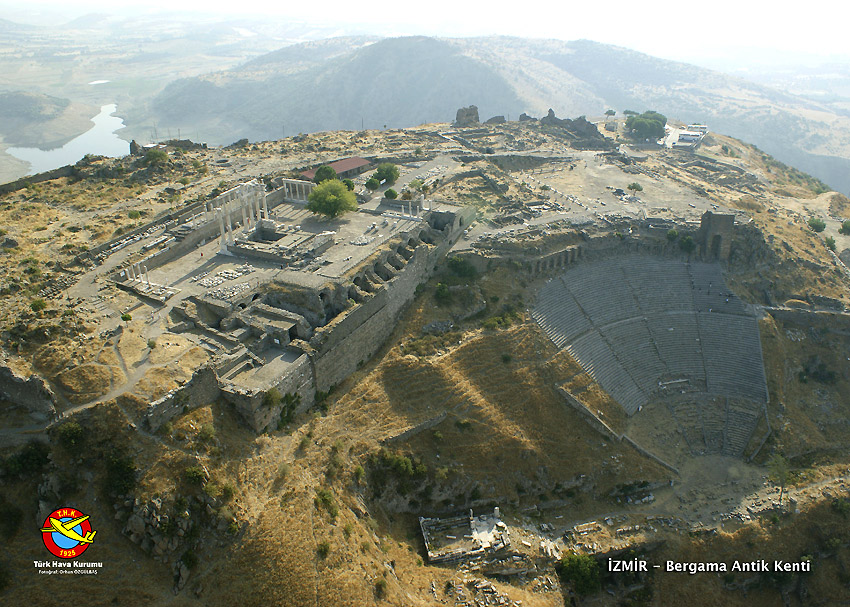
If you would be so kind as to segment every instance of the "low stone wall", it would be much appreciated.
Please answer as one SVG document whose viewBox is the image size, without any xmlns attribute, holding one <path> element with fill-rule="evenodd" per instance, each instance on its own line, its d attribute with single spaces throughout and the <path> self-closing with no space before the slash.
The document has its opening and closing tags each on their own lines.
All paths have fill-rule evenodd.
<svg viewBox="0 0 850 607">
<path fill-rule="evenodd" d="M 582 415 L 594 429 L 601 433 L 605 437 L 619 441 L 621 440 L 621 435 L 618 434 L 604 422 L 597 417 L 582 404 L 571 394 L 566 390 L 560 387 L 556 387 L 557 391 L 561 394 L 567 404 Z"/>
<path fill-rule="evenodd" d="M 628 436 L 624 434 L 621 440 L 628 443 L 635 449 L 645 456 L 655 461 L 662 466 L 678 475 L 679 475 L 678 469 L 665 461 L 653 453 L 641 446 Z"/>
<path fill-rule="evenodd" d="M 559 387 L 556 389 L 563 396 L 566 403 L 584 417 L 592 427 L 606 437 L 621 442 L 625 442 L 645 456 L 655 461 L 667 469 L 678 475 L 679 470 L 655 454 L 641 446 L 625 434 L 618 434 L 604 422 L 596 416 L 577 400 L 576 398 L 563 388 Z"/>
<path fill-rule="evenodd" d="M 148 405 L 142 421 L 144 427 L 151 431 L 156 431 L 165 423 L 186 411 L 210 404 L 219 398 L 221 394 L 218 377 L 214 369 L 207 366 L 197 370 L 186 384 L 170 392 Z"/>
<path fill-rule="evenodd" d="M 47 421 L 54 418 L 56 414 L 55 407 L 55 395 L 45 381 L 37 375 L 32 375 L 28 378 L 22 377 L 3 362 L 0 366 L 0 395 L 14 404 L 26 409 L 35 420 L 42 421 Z"/>
<path fill-rule="evenodd" d="M 16 191 L 24 188 L 29 184 L 33 184 L 54 179 L 73 176 L 77 169 L 72 165 L 67 165 L 62 167 L 49 171 L 26 177 L 0 185 L 0 194 Z"/>
<path fill-rule="evenodd" d="M 396 435 L 383 440 L 383 444 L 390 444 L 407 440 L 439 424 L 446 419 L 449 412 L 445 411 L 440 414 L 406 430 Z"/>
</svg>

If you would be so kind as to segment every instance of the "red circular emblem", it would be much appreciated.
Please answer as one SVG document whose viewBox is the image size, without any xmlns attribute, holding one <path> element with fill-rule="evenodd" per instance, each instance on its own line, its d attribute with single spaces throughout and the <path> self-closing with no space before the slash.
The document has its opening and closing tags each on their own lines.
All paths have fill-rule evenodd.
<svg viewBox="0 0 850 607">
<path fill-rule="evenodd" d="M 89 517 L 80 511 L 73 508 L 58 508 L 47 517 L 41 530 L 44 544 L 50 553 L 57 557 L 68 559 L 75 558 L 84 553 L 93 541 L 96 532 L 92 531 Z"/>
</svg>

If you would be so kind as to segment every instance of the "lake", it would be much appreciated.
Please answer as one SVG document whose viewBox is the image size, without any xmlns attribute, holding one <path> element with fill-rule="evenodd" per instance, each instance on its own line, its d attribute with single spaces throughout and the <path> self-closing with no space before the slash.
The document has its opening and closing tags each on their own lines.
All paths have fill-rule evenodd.
<svg viewBox="0 0 850 607">
<path fill-rule="evenodd" d="M 86 132 L 73 139 L 60 148 L 49 150 L 43 150 L 36 148 L 25 148 L 11 147 L 6 150 L 10 155 L 29 163 L 31 167 L 28 174 L 36 174 L 75 163 L 87 154 L 115 157 L 129 155 L 129 143 L 119 138 L 114 132 L 124 127 L 123 120 L 119 117 L 111 115 L 118 109 L 115 104 L 103 105 L 99 114 L 92 119 L 94 126 Z"/>
</svg>

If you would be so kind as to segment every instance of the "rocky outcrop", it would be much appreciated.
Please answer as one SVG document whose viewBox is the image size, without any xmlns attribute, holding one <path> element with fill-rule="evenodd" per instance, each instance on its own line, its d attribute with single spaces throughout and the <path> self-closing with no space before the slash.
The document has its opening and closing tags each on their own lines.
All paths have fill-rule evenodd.
<svg viewBox="0 0 850 607">
<path fill-rule="evenodd" d="M 519 122 L 532 121 L 538 120 L 537 119 L 530 116 L 524 112 L 519 116 Z"/>
<path fill-rule="evenodd" d="M 492 117 L 486 121 L 485 120 L 485 124 L 502 124 L 506 122 L 505 116 L 501 115 L 497 115 L 497 116 Z"/>
<path fill-rule="evenodd" d="M 32 417 L 40 421 L 47 421 L 55 417 L 55 395 L 43 379 L 36 375 L 31 375 L 28 379 L 21 376 L 6 364 L 5 360 L 0 359 L 0 396 L 23 408 L 27 409 Z"/>
<path fill-rule="evenodd" d="M 454 126 L 459 127 L 464 127 L 478 125 L 479 121 L 478 106 L 472 105 L 466 108 L 461 108 L 457 110 L 456 118 Z"/>
</svg>

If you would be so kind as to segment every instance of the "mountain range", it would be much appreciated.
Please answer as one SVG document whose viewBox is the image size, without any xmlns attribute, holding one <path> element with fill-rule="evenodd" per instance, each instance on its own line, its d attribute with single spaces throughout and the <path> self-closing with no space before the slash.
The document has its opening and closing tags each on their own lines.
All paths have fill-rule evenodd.
<svg viewBox="0 0 850 607">
<path fill-rule="evenodd" d="M 522 111 L 537 117 L 553 107 L 559 116 L 600 115 L 609 108 L 617 111 L 653 109 L 685 122 L 708 123 L 712 129 L 751 142 L 780 159 L 818 177 L 836 189 L 850 193 L 850 111 L 733 76 L 679 62 L 660 59 L 624 48 L 585 40 L 567 41 L 495 37 L 446 39 L 425 37 L 380 38 L 359 36 L 334 38 L 291 45 L 220 72 L 176 80 L 127 118 L 131 131 L 149 129 L 152 124 L 198 134 L 211 143 L 228 143 L 238 139 L 265 140 L 302 132 L 391 128 L 452 120 L 458 107 L 476 104 L 483 120 L 496 114 L 515 119 Z"/>
</svg>

